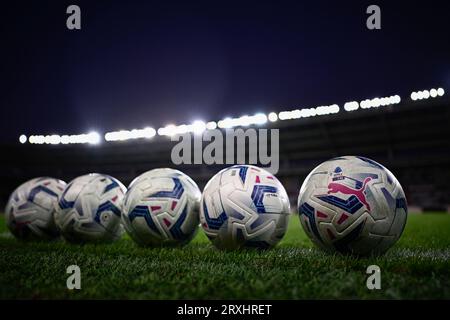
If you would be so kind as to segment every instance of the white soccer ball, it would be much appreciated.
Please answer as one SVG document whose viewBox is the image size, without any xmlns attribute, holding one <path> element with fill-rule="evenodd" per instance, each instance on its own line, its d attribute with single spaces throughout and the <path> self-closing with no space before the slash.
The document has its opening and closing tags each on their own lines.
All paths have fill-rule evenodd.
<svg viewBox="0 0 450 320">
<path fill-rule="evenodd" d="M 78 177 L 69 183 L 60 198 L 55 215 L 55 220 L 61 231 L 62 236 L 68 241 L 77 243 L 90 242 L 108 242 L 116 240 L 120 237 L 123 231 L 121 225 L 121 216 L 123 201 L 126 189 L 122 183 L 113 177 L 106 175 L 94 173 Z"/>
<path fill-rule="evenodd" d="M 6 223 L 9 229 L 17 238 L 26 240 L 41 239 L 53 239 L 59 236 L 59 232 L 54 220 L 55 206 L 66 185 L 63 181 L 47 177 L 43 177 L 33 179 L 21 185 L 12 193 L 7 204 L 5 213 Z"/>
<path fill-rule="evenodd" d="M 286 232 L 290 210 L 289 199 L 283 186 L 272 174 L 258 167 L 249 165 L 236 165 L 218 172 L 208 183 L 203 191 L 200 214 L 200 219 L 203 229 L 207 236 L 218 249 L 235 249 L 243 247 L 266 248 L 272 247 L 280 241 Z"/>
<path fill-rule="evenodd" d="M 320 247 L 329 250 L 358 255 L 379 254 L 385 252 L 400 238 L 407 220 L 407 205 L 405 195 L 400 184 L 391 172 L 381 165 L 374 161 L 363 157 L 347 156 L 328 160 L 317 167 L 308 175 L 301 188 L 298 199 L 298 205 L 300 221 L 307 235 Z"/>
<path fill-rule="evenodd" d="M 139 244 L 145 246 L 173 246 L 186 244 L 193 238 L 198 229 L 199 221 L 199 205 L 201 193 L 195 182 L 187 175 L 177 170 L 165 168 L 151 170 L 142 174 L 131 183 L 125 199 L 122 220 L 127 233 Z"/>
</svg>

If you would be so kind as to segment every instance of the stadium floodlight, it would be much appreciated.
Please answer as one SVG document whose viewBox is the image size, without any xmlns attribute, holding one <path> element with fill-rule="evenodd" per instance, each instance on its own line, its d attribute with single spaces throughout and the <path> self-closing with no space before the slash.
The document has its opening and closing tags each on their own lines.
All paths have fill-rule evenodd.
<svg viewBox="0 0 450 320">
<path fill-rule="evenodd" d="M 19 141 L 21 144 L 25 144 L 27 141 L 28 140 L 26 135 L 22 134 L 21 136 L 20 134 Z"/>
<path fill-rule="evenodd" d="M 41 135 L 40 135 L 36 137 L 36 143 L 39 144 L 45 144 L 45 136 Z"/>
<path fill-rule="evenodd" d="M 153 138 L 156 134 L 156 130 L 154 128 L 150 127 L 147 127 L 143 129 L 143 138 Z"/>
<path fill-rule="evenodd" d="M 267 123 L 267 116 L 265 114 L 261 113 L 256 113 L 252 118 L 252 123 L 258 125 L 262 125 L 266 123 Z"/>
<path fill-rule="evenodd" d="M 296 119 L 301 118 L 303 113 L 307 112 L 307 109 L 300 109 L 302 110 L 297 109 L 292 111 L 290 116 L 292 120 L 293 119 Z"/>
<path fill-rule="evenodd" d="M 378 97 L 371 99 L 367 99 L 363 100 L 360 102 L 360 106 L 362 109 L 377 108 L 383 106 L 387 106 L 400 103 L 401 99 L 402 98 L 398 95 L 393 95 L 395 96 L 382 97 Z M 414 101 L 417 98 L 415 93 L 411 93 L 411 97 Z M 346 108 L 351 108 L 349 104 Z"/>
<path fill-rule="evenodd" d="M 258 113 L 252 116 L 245 115 L 238 118 L 226 118 L 218 122 L 218 126 L 221 128 L 230 128 L 240 126 L 247 127 L 245 126 L 256 125 L 261 125 L 266 123 L 267 121 L 267 116 L 262 113 Z"/>
<path fill-rule="evenodd" d="M 331 105 L 324 105 L 311 108 L 305 108 L 278 112 L 280 113 L 270 112 L 269 114 L 259 113 L 250 116 L 246 115 L 235 118 L 228 117 L 217 122 L 213 121 L 206 122 L 197 120 L 190 124 L 185 124 L 177 125 L 171 124 L 156 130 L 150 127 L 142 129 L 137 129 L 108 132 L 103 136 L 106 141 L 123 141 L 131 139 L 145 138 L 149 139 L 153 137 L 157 134 L 161 136 L 171 136 L 191 132 L 196 134 L 200 134 L 207 130 L 215 130 L 217 127 L 222 128 L 244 127 L 254 125 L 265 125 L 268 121 L 273 122 L 280 120 L 288 120 L 312 117 L 340 113 L 340 107 L 336 104 Z M 19 137 L 20 143 L 43 144 L 67 144 L 82 143 L 97 144 L 101 142 L 100 135 L 94 131 L 88 134 L 64 136 L 53 135 L 49 136 L 42 136 Z M 401 102 L 401 97 L 398 95 L 383 97 L 376 97 L 372 99 L 366 99 L 359 102 L 355 101 L 346 102 L 344 105 L 344 111 L 351 111 L 363 109 L 375 108 L 397 104 Z M 410 96 L 412 100 L 418 100 L 432 98 L 439 96 L 443 96 L 445 92 L 443 88 L 411 92 Z"/>
<path fill-rule="evenodd" d="M 274 112 L 272 112 L 268 114 L 268 120 L 271 122 L 276 122 L 278 119 L 278 117 L 276 113 Z"/>
<path fill-rule="evenodd" d="M 329 105 L 329 110 L 330 114 L 335 114 L 340 112 L 340 108 L 339 105 L 335 104 L 334 104 L 330 106 Z"/>
<path fill-rule="evenodd" d="M 317 112 L 315 108 L 312 108 L 308 109 L 304 109 L 305 113 L 304 111 L 305 117 L 312 117 L 317 115 Z"/>
<path fill-rule="evenodd" d="M 411 99 L 414 100 L 429 99 L 431 96 L 431 98 L 435 98 L 438 96 L 443 96 L 444 94 L 444 89 L 440 88 L 436 89 L 433 88 L 433 89 L 414 92 L 411 93 Z"/>
<path fill-rule="evenodd" d="M 359 105 L 357 101 L 350 101 L 352 102 L 348 102 L 344 104 L 344 110 L 350 112 L 350 111 L 354 111 L 358 109 L 359 109 Z"/>
<path fill-rule="evenodd" d="M 288 118 L 288 111 L 281 111 L 280 113 L 279 111 L 278 118 L 281 120 L 287 120 Z"/>
<path fill-rule="evenodd" d="M 247 114 L 236 119 L 233 119 L 232 124 L 234 126 L 248 126 L 252 124 L 252 120 Z"/>
<path fill-rule="evenodd" d="M 140 130 L 136 129 L 134 129 L 130 131 L 129 135 L 129 139 L 136 139 L 140 137 L 141 137 L 141 135 Z"/>
<path fill-rule="evenodd" d="M 125 140 L 144 138 L 149 139 L 155 136 L 156 132 L 155 128 L 147 127 L 143 129 L 134 129 L 130 131 L 126 130 L 117 131 L 105 133 L 104 137 L 106 141 L 127 141 Z"/>
<path fill-rule="evenodd" d="M 49 144 L 53 145 L 64 144 L 98 144 L 102 141 L 100 135 L 96 132 L 91 132 L 87 134 L 73 135 L 65 135 L 61 136 L 56 134 L 43 136 L 44 135 L 34 135 L 30 136 L 28 140 L 30 144 Z"/>
<path fill-rule="evenodd" d="M 95 144 L 99 144 L 101 142 L 101 138 L 99 133 L 97 132 L 91 132 L 86 135 L 86 142 L 82 142 L 82 143 Z"/>
<path fill-rule="evenodd" d="M 45 143 L 48 144 L 56 145 L 61 143 L 61 137 L 59 135 L 53 134 L 55 135 L 46 136 L 46 138 L 44 139 L 46 139 Z"/>
<path fill-rule="evenodd" d="M 38 141 L 37 136 L 31 135 L 28 140 L 30 144 L 38 144 L 37 141 L 37 139 Z"/>
<path fill-rule="evenodd" d="M 64 135 L 62 136 L 61 137 L 61 144 L 69 144 L 70 142 L 70 137 L 68 135 Z"/>
<path fill-rule="evenodd" d="M 178 134 L 183 134 L 192 131 L 190 126 L 183 124 L 181 125 L 175 126 L 174 130 L 174 134 L 171 135 Z"/>
<path fill-rule="evenodd" d="M 433 89 L 430 90 L 430 96 L 433 98 L 437 97 L 437 90 L 433 88 Z"/>
<path fill-rule="evenodd" d="M 228 117 L 224 119 L 219 121 L 218 124 L 219 128 L 230 128 L 231 126 L 231 121 L 232 119 Z"/>
<path fill-rule="evenodd" d="M 279 111 L 278 118 L 281 120 L 288 120 L 293 119 L 293 116 L 292 115 L 294 111 L 281 111 L 280 113 Z"/>
<path fill-rule="evenodd" d="M 340 111 L 340 107 L 336 104 L 332 104 L 334 105 L 324 106 L 319 106 L 315 108 L 308 108 L 298 109 L 290 111 L 283 111 L 278 114 L 278 118 L 281 120 L 287 120 L 311 117 L 325 115 L 338 113 Z"/>
<path fill-rule="evenodd" d="M 305 108 L 298 111 L 293 113 L 293 118 L 307 118 L 311 116 L 309 108 Z"/>
<path fill-rule="evenodd" d="M 215 121 L 211 121 L 206 124 L 206 129 L 211 130 L 213 130 L 217 128 L 217 123 Z"/>
<path fill-rule="evenodd" d="M 200 120 L 197 120 L 193 122 L 191 126 L 191 129 L 194 134 L 201 134 L 206 130 L 206 126 L 205 122 L 204 122 Z"/>
<path fill-rule="evenodd" d="M 166 135 L 171 136 L 175 135 L 176 133 L 176 129 L 177 129 L 176 125 L 171 124 L 165 127 L 166 131 Z"/>
<path fill-rule="evenodd" d="M 418 90 L 417 95 L 418 100 L 422 100 L 424 98 L 424 94 L 423 91 L 419 91 Z"/>
<path fill-rule="evenodd" d="M 372 107 L 379 108 L 377 107 L 381 106 L 381 99 L 377 97 L 378 98 L 374 98 L 372 101 Z"/>
<path fill-rule="evenodd" d="M 361 108 L 364 109 L 368 108 L 370 107 L 369 102 L 370 100 L 367 99 L 360 102 L 360 104 Z"/>
</svg>

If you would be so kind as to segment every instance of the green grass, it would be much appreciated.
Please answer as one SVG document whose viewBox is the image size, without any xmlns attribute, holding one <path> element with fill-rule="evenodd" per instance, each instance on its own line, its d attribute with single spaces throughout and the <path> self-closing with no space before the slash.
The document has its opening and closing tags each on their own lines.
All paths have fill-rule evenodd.
<svg viewBox="0 0 450 320">
<path fill-rule="evenodd" d="M 172 249 L 154 249 L 138 247 L 127 237 L 111 245 L 71 245 L 63 242 L 49 243 L 22 243 L 11 237 L 5 228 L 3 216 L 0 217 L 0 298 L 35 298 L 39 299 L 66 298 L 76 299 L 89 298 L 100 299 L 109 298 L 154 299 L 358 299 L 450 299 L 450 215 L 446 214 L 409 215 L 407 227 L 401 239 L 385 256 L 360 259 L 324 253 L 313 246 L 299 225 L 298 216 L 292 216 L 288 232 L 280 244 L 272 250 L 264 252 L 253 251 L 223 252 L 215 250 L 201 231 L 187 247 Z M 374 263 L 381 268 L 382 289 L 370 291 L 366 286 L 366 267 Z M 80 266 L 82 289 L 70 291 L 66 287 L 66 267 L 73 264 Z"/>
</svg>

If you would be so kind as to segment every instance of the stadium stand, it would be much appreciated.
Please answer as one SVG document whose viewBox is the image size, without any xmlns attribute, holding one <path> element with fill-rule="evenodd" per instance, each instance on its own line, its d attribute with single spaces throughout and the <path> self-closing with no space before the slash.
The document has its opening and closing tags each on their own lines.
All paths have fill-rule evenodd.
<svg viewBox="0 0 450 320">
<path fill-rule="evenodd" d="M 324 160 L 341 155 L 361 155 L 377 161 L 389 168 L 400 181 L 407 195 L 409 205 L 425 210 L 438 210 L 445 211 L 450 205 L 450 101 L 444 97 L 440 99 L 412 101 L 408 99 L 398 105 L 347 112 L 341 108 L 341 112 L 330 115 L 286 121 L 269 122 L 263 127 L 280 129 L 280 169 L 277 175 L 285 186 L 294 206 L 301 182 L 310 171 Z M 171 163 L 171 148 L 177 143 L 164 136 L 157 136 L 149 140 L 141 139 L 130 141 L 104 142 L 99 145 L 47 145 L 11 144 L 2 146 L 1 169 L 0 204 L 5 205 L 9 195 L 20 183 L 37 176 L 52 176 L 68 181 L 80 175 L 90 172 L 99 172 L 109 174 L 128 184 L 139 174 L 153 168 L 162 167 L 171 167 L 179 169 L 191 176 L 202 187 L 224 165 L 186 165 L 176 166 Z"/>
</svg>

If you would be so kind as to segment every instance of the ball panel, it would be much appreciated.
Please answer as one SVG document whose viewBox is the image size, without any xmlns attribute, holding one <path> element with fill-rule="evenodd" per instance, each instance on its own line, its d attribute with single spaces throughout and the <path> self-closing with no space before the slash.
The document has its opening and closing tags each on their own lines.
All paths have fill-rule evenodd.
<svg viewBox="0 0 450 320">
<path fill-rule="evenodd" d="M 77 178 L 70 182 L 60 198 L 57 208 L 57 212 L 55 216 L 56 222 L 60 228 L 63 236 L 67 241 L 79 243 L 88 242 L 110 242 L 119 239 L 122 233 L 122 228 L 120 224 L 120 220 L 123 203 L 124 193 L 126 189 L 121 182 L 111 176 L 99 174 L 89 174 Z"/>
<path fill-rule="evenodd" d="M 407 209 L 405 195 L 399 183 L 392 173 L 381 165 L 367 158 L 347 156 L 337 158 L 324 162 L 313 170 L 304 181 L 300 190 L 298 201 L 299 215 L 302 226 L 309 237 L 319 246 L 327 250 L 364 255 L 372 253 L 382 253 L 395 243 L 400 236 L 406 222 Z"/>
<path fill-rule="evenodd" d="M 200 191 L 194 181 L 183 173 L 177 170 L 166 168 L 151 170 L 142 174 L 133 181 L 126 195 L 123 220 L 127 232 L 139 245 L 158 246 L 168 246 L 183 245 L 189 242 L 194 236 L 197 230 L 199 222 L 199 213 Z"/>
<path fill-rule="evenodd" d="M 220 249 L 235 249 L 245 247 L 269 248 L 274 246 L 283 236 L 287 227 L 288 217 L 290 210 L 287 194 L 280 182 L 268 172 L 258 167 L 247 165 L 236 165 L 221 171 L 214 176 L 207 184 L 202 195 L 202 205 L 200 211 L 200 219 L 202 227 L 205 233 L 215 246 Z"/>
<path fill-rule="evenodd" d="M 7 205 L 5 215 L 7 227 L 15 237 L 25 240 L 48 240 L 57 238 L 59 235 L 59 231 L 54 221 L 55 205 L 65 186 L 65 182 L 60 180 L 48 177 L 42 177 L 33 179 L 24 183 L 15 190 L 10 197 Z"/>
</svg>

